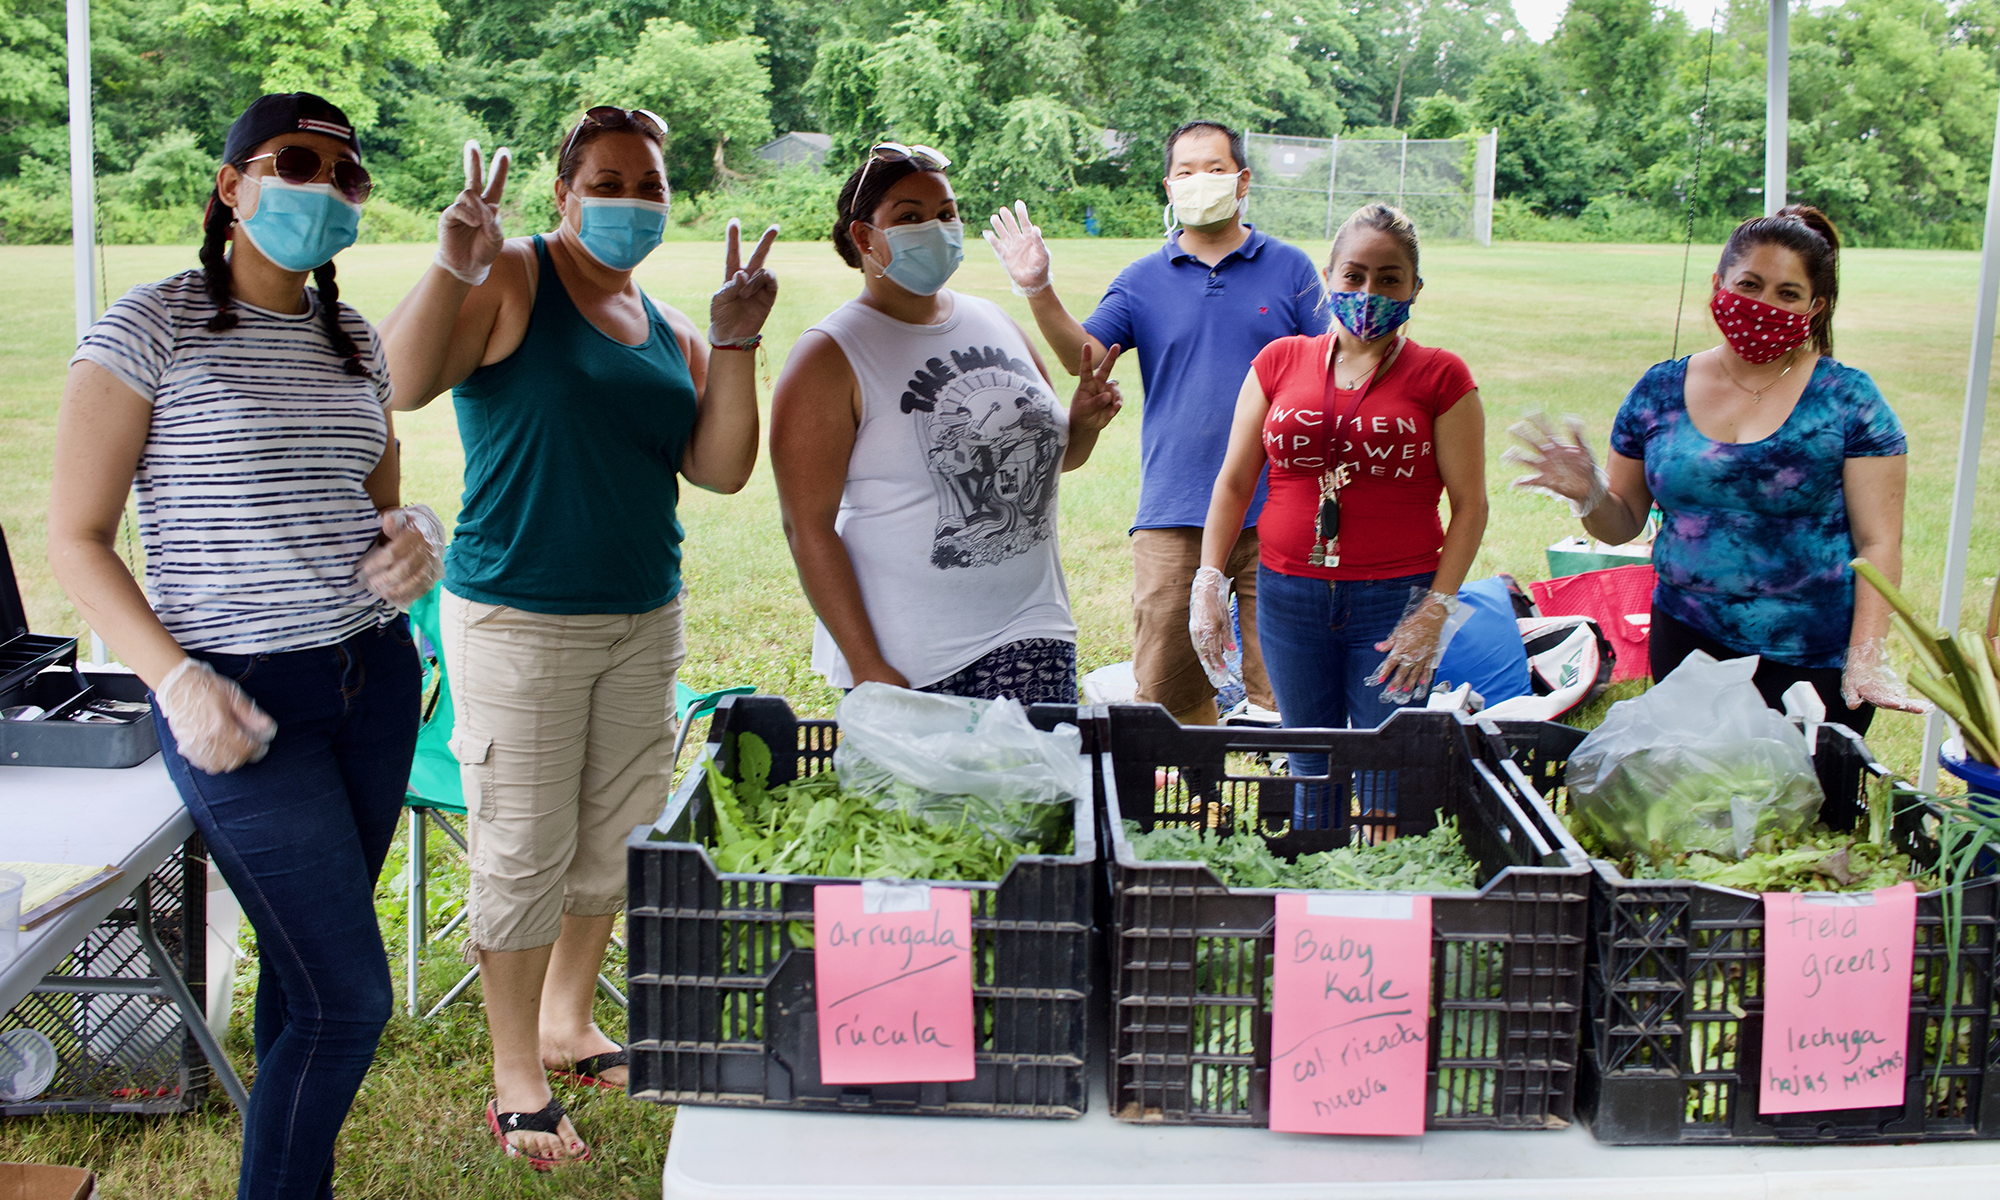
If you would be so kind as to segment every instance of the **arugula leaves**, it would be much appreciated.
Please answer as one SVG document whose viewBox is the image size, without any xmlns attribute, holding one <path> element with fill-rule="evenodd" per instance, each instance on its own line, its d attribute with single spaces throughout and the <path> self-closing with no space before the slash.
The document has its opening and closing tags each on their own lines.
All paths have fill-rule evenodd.
<svg viewBox="0 0 2000 1200">
<path fill-rule="evenodd" d="M 885 810 L 869 797 L 843 790 L 832 768 L 776 788 L 768 787 L 772 758 L 768 745 L 756 735 L 745 733 L 737 735 L 738 780 L 727 779 L 712 759 L 704 761 L 715 820 L 712 856 L 721 872 L 861 878 L 891 878 L 948 882 L 999 881 L 1020 855 L 1067 851 L 1068 829 L 1057 830 L 1041 841 L 1015 840 L 995 835 L 962 817 L 958 822 L 935 822 L 901 809 Z"/>
</svg>

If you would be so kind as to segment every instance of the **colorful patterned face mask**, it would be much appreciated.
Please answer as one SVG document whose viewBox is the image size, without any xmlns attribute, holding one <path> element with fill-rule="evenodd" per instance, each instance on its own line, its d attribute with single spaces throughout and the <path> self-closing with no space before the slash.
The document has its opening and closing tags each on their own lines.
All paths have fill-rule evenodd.
<svg viewBox="0 0 2000 1200">
<path fill-rule="evenodd" d="M 1789 311 L 1734 292 L 1718 290 L 1711 296 L 1711 311 L 1719 329 L 1734 351 L 1747 362 L 1754 364 L 1768 363 L 1796 348 L 1810 336 L 1811 319 L 1806 315 Z"/>
<path fill-rule="evenodd" d="M 1371 342 L 1392 332 L 1407 322 L 1414 299 L 1398 300 L 1380 294 L 1358 291 L 1336 291 L 1329 294 L 1330 307 L 1337 320 L 1359 339 Z"/>
</svg>

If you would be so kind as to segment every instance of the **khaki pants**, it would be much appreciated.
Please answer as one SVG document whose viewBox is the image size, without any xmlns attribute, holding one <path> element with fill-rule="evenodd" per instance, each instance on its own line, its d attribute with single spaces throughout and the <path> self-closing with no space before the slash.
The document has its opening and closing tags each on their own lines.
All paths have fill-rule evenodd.
<svg viewBox="0 0 2000 1200">
<path fill-rule="evenodd" d="M 469 601 L 445 591 L 441 603 L 441 631 L 457 716 L 450 746 L 461 767 L 467 812 L 471 875 L 466 953 L 532 949 L 557 940 L 563 915 L 602 916 L 621 911 L 626 889 L 625 840 L 635 826 L 656 820 L 671 796 L 675 677 L 685 655 L 681 600 L 643 614 L 558 616 Z"/>
<path fill-rule="evenodd" d="M 1218 719 L 1214 690 L 1196 657 L 1188 627 L 1190 590 L 1200 562 L 1202 528 L 1137 529 L 1131 536 L 1134 561 L 1134 669 L 1138 701 L 1163 704 L 1182 724 L 1215 724 Z M 1243 530 L 1223 572 L 1234 579 L 1242 636 L 1242 673 L 1250 702 L 1275 710 L 1275 704 L 1258 643 L 1255 600 L 1259 542 L 1255 528 Z"/>
</svg>

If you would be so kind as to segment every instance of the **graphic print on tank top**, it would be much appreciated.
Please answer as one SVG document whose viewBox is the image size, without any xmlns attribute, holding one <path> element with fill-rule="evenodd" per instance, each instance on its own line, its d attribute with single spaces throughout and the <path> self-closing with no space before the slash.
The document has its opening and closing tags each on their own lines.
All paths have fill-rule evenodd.
<svg viewBox="0 0 2000 1200">
<path fill-rule="evenodd" d="M 987 566 L 1018 556 L 1051 537 L 1056 483 L 1065 440 L 1036 367 L 993 347 L 976 345 L 949 354 L 949 364 L 933 356 L 909 381 L 901 399 L 901 412 L 915 416 L 914 432 L 923 451 L 939 506 L 930 564 L 939 569 Z"/>
</svg>

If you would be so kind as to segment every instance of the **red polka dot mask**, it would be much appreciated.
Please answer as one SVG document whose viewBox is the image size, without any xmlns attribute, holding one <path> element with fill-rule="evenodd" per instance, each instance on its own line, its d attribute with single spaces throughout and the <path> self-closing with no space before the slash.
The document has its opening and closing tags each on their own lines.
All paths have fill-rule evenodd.
<svg viewBox="0 0 2000 1200">
<path fill-rule="evenodd" d="M 1731 291 L 1717 290 L 1711 297 L 1711 311 L 1718 327 L 1733 350 L 1746 361 L 1753 364 L 1768 363 L 1796 348 L 1810 335 L 1810 318 Z"/>
</svg>

